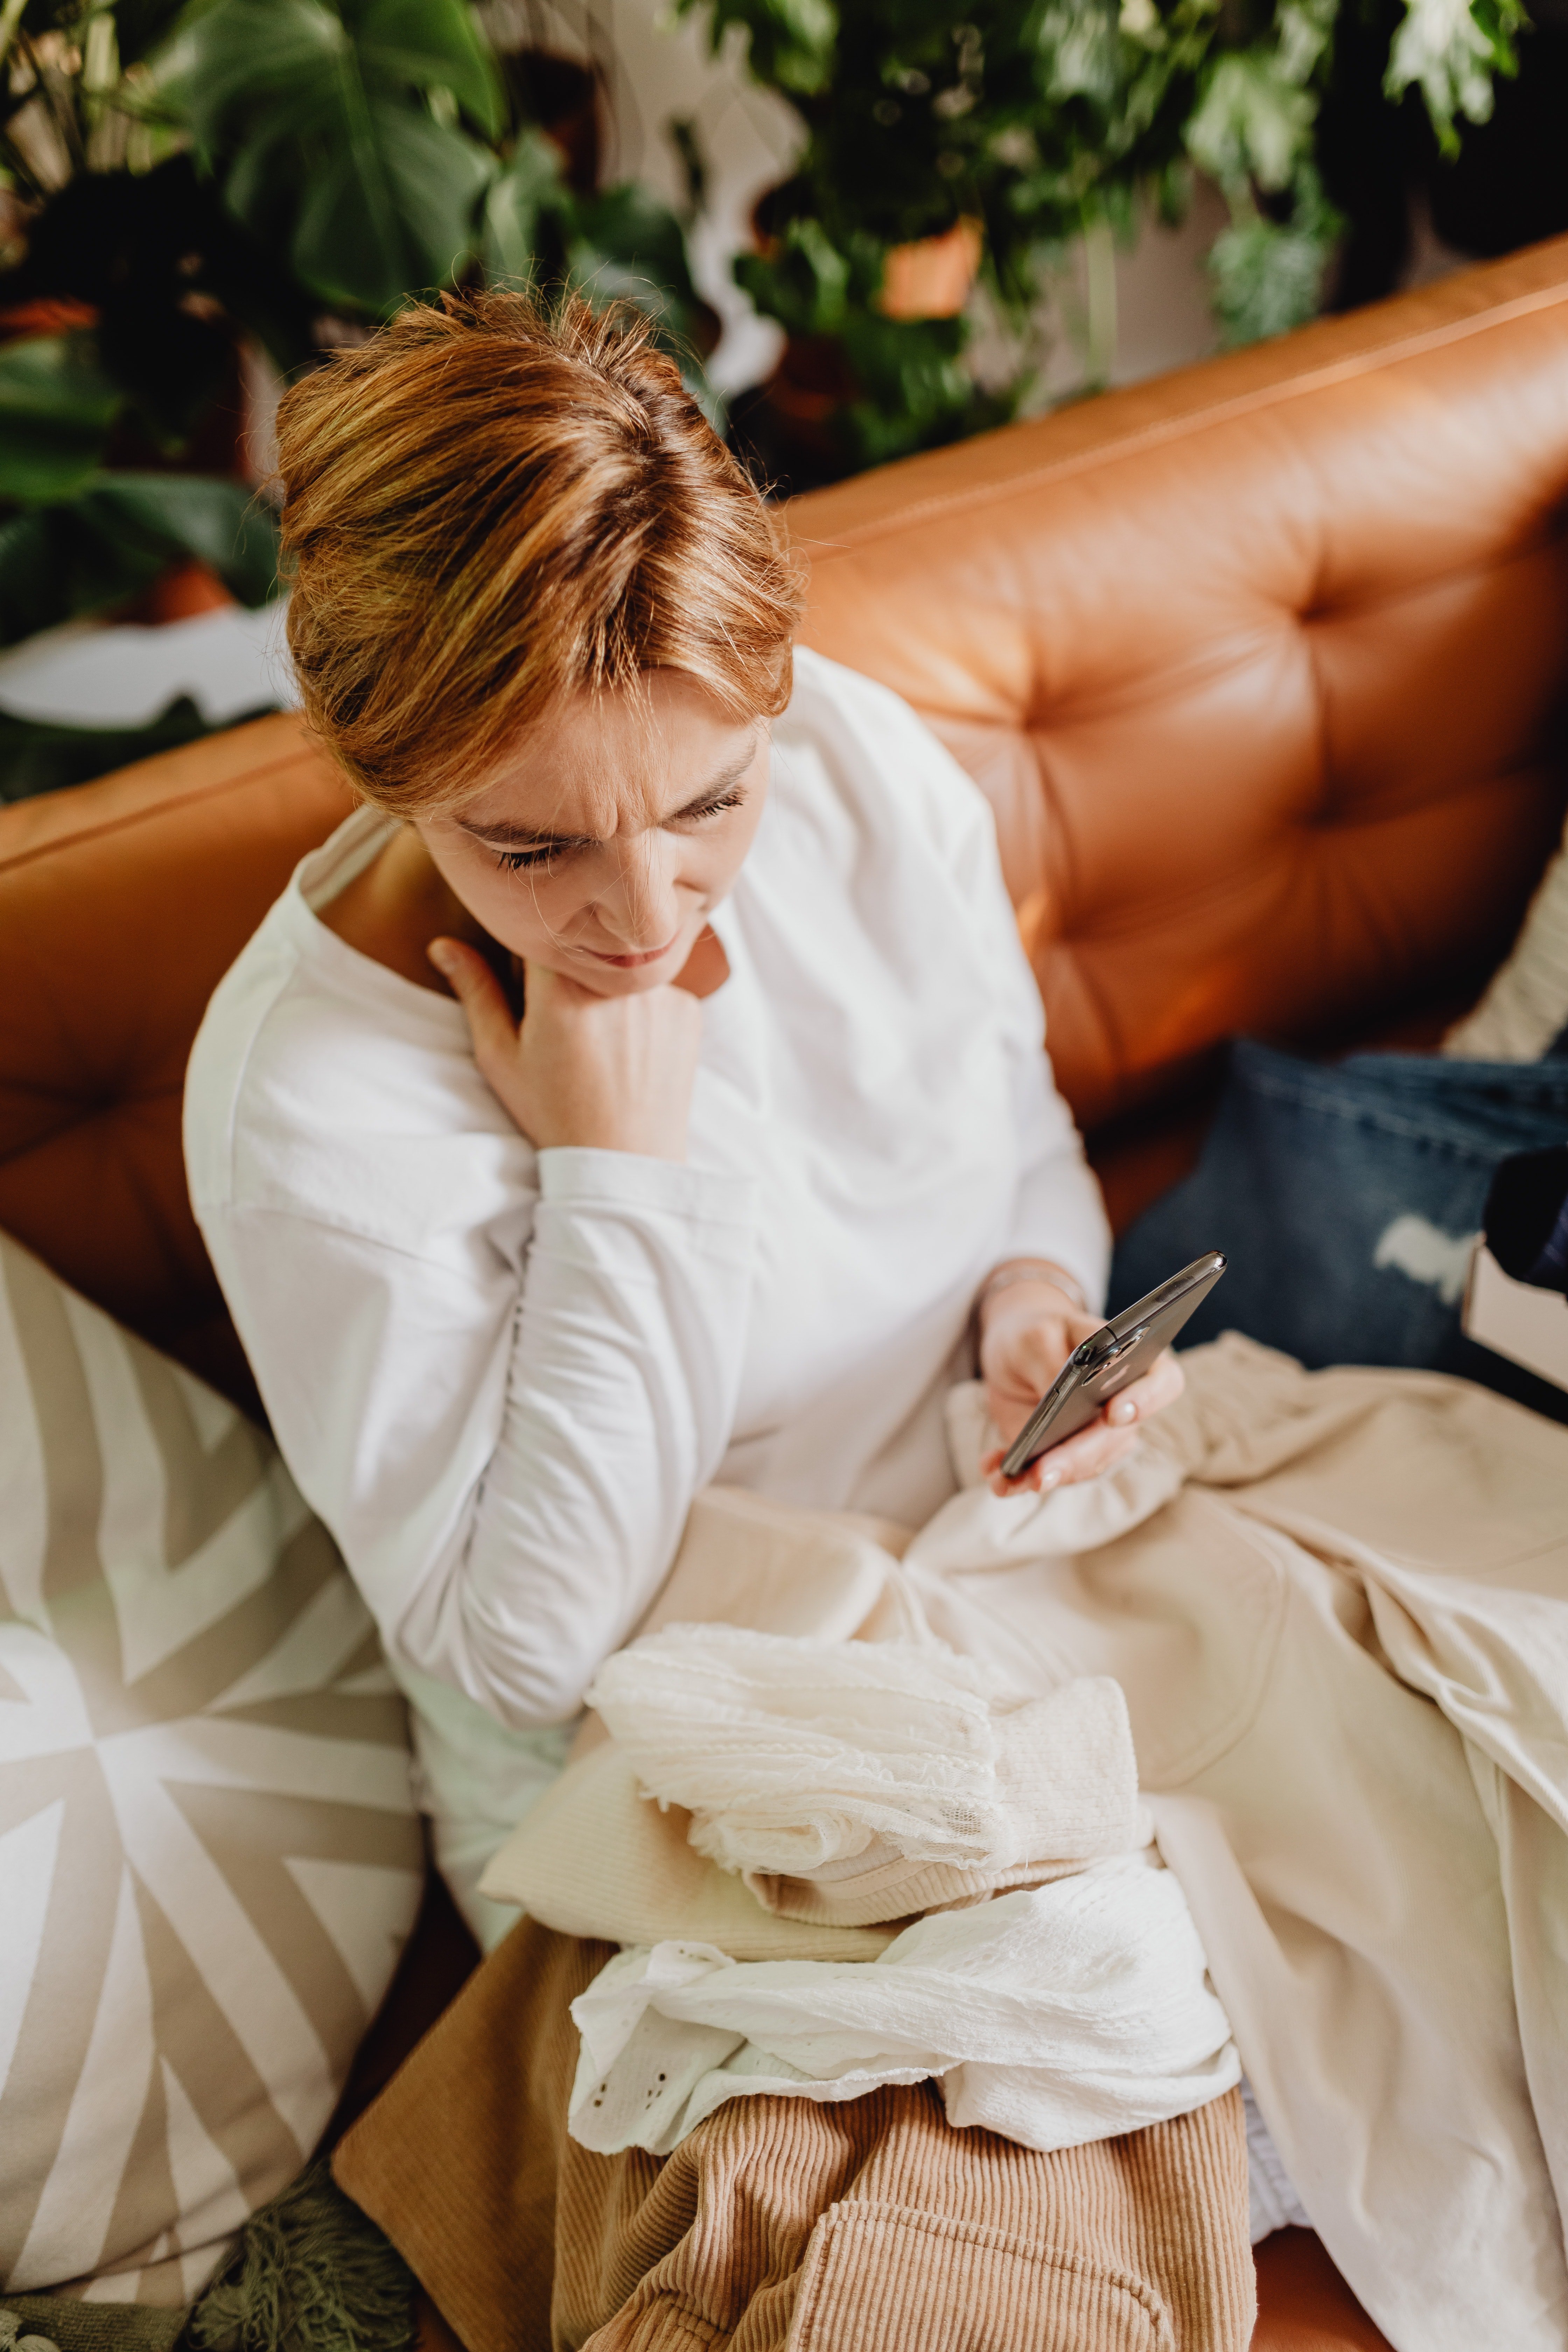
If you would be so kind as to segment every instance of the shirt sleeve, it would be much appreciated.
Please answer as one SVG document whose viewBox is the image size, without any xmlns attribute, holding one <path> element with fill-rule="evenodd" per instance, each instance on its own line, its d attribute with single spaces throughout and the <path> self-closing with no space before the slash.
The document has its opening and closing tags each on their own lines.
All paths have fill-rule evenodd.
<svg viewBox="0 0 1568 2352">
<path fill-rule="evenodd" d="M 1104 1305 L 1112 1241 L 1099 1181 L 1089 1166 L 1072 1112 L 1057 1089 L 1047 1047 L 1045 1014 L 1037 982 L 1026 955 L 1000 866 L 993 814 L 971 779 L 964 778 L 977 816 L 953 856 L 953 866 L 990 960 L 997 1011 L 1009 1066 L 1018 1174 L 1010 1228 L 998 1260 L 1037 1256 L 1059 1265 L 1077 1280 L 1092 1312 Z"/>
<path fill-rule="evenodd" d="M 532 1236 L 510 1266 L 500 1251 L 428 1260 L 336 1224 L 276 1209 L 237 1207 L 203 1216 L 204 1227 L 282 1450 L 305 1497 L 333 1533 L 392 1653 L 454 1685 L 516 1729 L 569 1718 L 602 1659 L 625 1641 L 668 1571 L 694 1493 L 714 1475 L 732 1426 L 747 1323 L 754 1216 L 751 1181 L 627 1154 L 564 1148 L 540 1153 Z"/>
<path fill-rule="evenodd" d="M 1021 1165 L 1009 1239 L 1003 1258 L 1039 1257 L 1058 1265 L 1077 1280 L 1091 1312 L 1103 1308 L 1110 1265 L 1110 1235 L 1098 1180 L 1086 1162 L 1082 1141 L 1069 1110 L 1057 1090 L 1040 1030 L 1042 1020 L 1033 975 L 1028 973 L 1028 988 L 1035 1000 L 1037 1032 L 1032 1045 L 1023 1036 L 1014 1055 L 1014 1108 Z"/>
</svg>

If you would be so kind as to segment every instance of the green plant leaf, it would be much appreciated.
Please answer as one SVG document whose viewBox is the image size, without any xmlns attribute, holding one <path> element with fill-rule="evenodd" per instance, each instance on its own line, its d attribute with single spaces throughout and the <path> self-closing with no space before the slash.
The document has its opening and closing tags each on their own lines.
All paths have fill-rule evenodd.
<svg viewBox="0 0 1568 2352">
<path fill-rule="evenodd" d="M 1037 35 L 1050 97 L 1058 102 L 1075 98 L 1089 98 L 1106 107 L 1114 105 L 1120 68 L 1118 10 L 1100 0 L 1053 0 L 1037 13 Z"/>
<path fill-rule="evenodd" d="M 225 199 L 263 243 L 285 246 L 300 280 L 319 300 L 353 310 L 382 315 L 411 291 L 447 283 L 477 240 L 477 204 L 497 169 L 493 156 L 455 126 L 435 121 L 422 93 L 444 88 L 479 121 L 499 123 L 500 89 L 462 0 L 372 0 L 342 15 L 319 0 L 216 0 L 185 26 L 159 69 L 166 96 L 184 110 L 208 157 L 226 159 Z"/>
<path fill-rule="evenodd" d="M 1414 84 L 1420 88 L 1442 152 L 1450 159 L 1459 152 L 1455 119 L 1460 115 L 1477 124 L 1489 121 L 1493 109 L 1493 75 L 1517 73 L 1516 36 L 1529 22 L 1520 0 L 1470 0 L 1469 6 L 1453 5 L 1453 0 L 1406 0 L 1405 14 L 1394 37 L 1384 84 L 1386 95 L 1394 100 Z"/>
<path fill-rule="evenodd" d="M 86 481 L 99 465 L 107 431 L 122 404 L 124 394 L 99 367 L 89 337 L 38 337 L 0 348 L 0 499 L 31 506 L 70 495 Z"/>
<path fill-rule="evenodd" d="M 684 235 L 676 215 L 640 184 L 627 182 L 595 197 L 580 200 L 575 208 L 578 237 L 584 247 L 596 250 L 606 265 L 629 270 L 682 304 L 695 299 Z"/>
<path fill-rule="evenodd" d="M 1285 77 L 1274 52 L 1260 48 L 1220 57 L 1210 70 L 1201 100 L 1186 124 L 1185 143 L 1194 162 L 1226 186 L 1252 178 L 1265 190 L 1278 191 L 1289 184 L 1298 162 L 1309 147 L 1317 110 L 1316 96 Z"/>
<path fill-rule="evenodd" d="M 758 79 L 800 97 L 825 91 L 833 79 L 840 17 L 833 0 L 712 0 L 709 28 L 710 48 L 717 53 L 731 25 L 741 25 L 748 36 L 751 68 Z M 701 0 L 677 0 L 678 14 L 689 13 Z"/>
<path fill-rule="evenodd" d="M 1334 240 L 1343 226 L 1340 215 L 1325 200 L 1316 169 L 1305 164 L 1298 173 L 1289 219 L 1280 224 L 1259 216 L 1242 220 L 1222 234 L 1211 250 L 1208 264 L 1216 314 L 1225 343 L 1231 348 L 1283 333 L 1314 317 L 1321 306 L 1324 274 Z"/>
<path fill-rule="evenodd" d="M 355 10 L 351 21 L 354 42 L 367 79 L 379 79 L 421 89 L 438 88 L 447 89 L 469 116 L 491 140 L 500 136 L 505 119 L 503 93 L 496 68 L 479 40 L 466 0 L 369 0 L 369 5 Z"/>
<path fill-rule="evenodd" d="M 101 472 L 73 498 L 25 510 L 0 523 L 0 643 L 10 644 L 62 621 L 110 607 L 151 585 L 179 556 L 194 556 L 209 563 L 241 601 L 258 606 L 276 593 L 277 524 L 272 513 L 241 484 L 202 477 Z"/>
<path fill-rule="evenodd" d="M 812 336 L 837 331 L 846 318 L 850 275 L 850 260 L 837 249 L 820 221 L 809 216 L 790 221 L 774 255 L 743 254 L 733 263 L 734 277 L 761 311 L 778 320 L 792 335 Z"/>
<path fill-rule="evenodd" d="M 410 291 L 447 284 L 477 240 L 477 204 L 494 175 L 493 159 L 461 133 L 390 98 L 369 98 L 342 148 L 307 184 L 290 249 L 297 272 L 326 302 L 380 312 L 390 309 Z"/>
<path fill-rule="evenodd" d="M 250 135 L 253 120 L 269 99 L 286 98 L 300 131 L 331 109 L 333 90 L 351 44 L 342 17 L 317 0 L 216 0 L 187 23 L 157 63 L 156 82 L 162 95 L 188 121 L 200 147 L 210 156 Z"/>
<path fill-rule="evenodd" d="M 120 405 L 121 393 L 98 364 L 89 337 L 77 334 L 36 337 L 0 347 L 0 418 L 6 426 L 22 418 L 47 420 L 92 432 L 105 431 Z"/>
<path fill-rule="evenodd" d="M 542 215 L 570 209 L 571 202 L 563 179 L 559 152 L 543 134 L 531 128 L 520 133 L 510 162 L 491 182 L 485 200 L 480 249 L 487 278 L 529 283 L 536 271 Z"/>
<path fill-rule="evenodd" d="M 272 509 L 246 485 L 226 479 L 201 476 L 134 472 L 104 472 L 79 502 L 106 519 L 112 516 L 120 529 L 162 541 L 166 552 L 193 556 L 209 564 L 240 602 L 253 608 L 268 603 L 278 592 L 278 523 Z"/>
</svg>

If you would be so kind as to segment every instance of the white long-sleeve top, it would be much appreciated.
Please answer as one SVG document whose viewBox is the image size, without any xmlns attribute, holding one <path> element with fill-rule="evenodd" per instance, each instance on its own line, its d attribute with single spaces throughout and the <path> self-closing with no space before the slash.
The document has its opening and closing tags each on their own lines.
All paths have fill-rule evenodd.
<svg viewBox="0 0 1568 2352">
<path fill-rule="evenodd" d="M 368 960 L 323 926 L 318 913 L 385 844 L 394 821 L 364 809 L 306 860 L 213 998 L 188 1068 L 184 1143 L 194 1206 L 289 1468 L 337 1540 L 379 1623 L 390 1659 L 441 1739 L 484 1754 L 478 1777 L 506 1780 L 505 1735 L 570 1719 L 599 1662 L 626 1639 L 670 1565 L 695 1489 L 717 1478 L 792 1501 L 922 1522 L 952 1492 L 941 1402 L 962 1360 L 976 1285 L 1004 1257 L 1050 1256 L 1100 1297 L 1109 1248 L 1101 1202 L 1042 1048 L 1042 1009 L 1003 887 L 989 807 L 969 779 L 898 697 L 805 650 L 791 705 L 774 730 L 770 801 L 748 861 L 714 919 L 731 973 L 707 1001 L 685 1164 L 588 1149 L 533 1150 L 478 1073 L 459 1006 Z M 439 1697 L 443 1684 L 483 1711 L 483 1727 Z M 486 1801 L 492 1822 L 517 1807 L 498 1783 Z"/>
</svg>

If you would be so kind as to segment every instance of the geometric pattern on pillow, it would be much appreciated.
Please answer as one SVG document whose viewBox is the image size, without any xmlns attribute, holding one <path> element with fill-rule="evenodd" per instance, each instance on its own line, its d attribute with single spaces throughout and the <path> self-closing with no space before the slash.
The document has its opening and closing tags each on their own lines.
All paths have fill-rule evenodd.
<svg viewBox="0 0 1568 2352">
<path fill-rule="evenodd" d="M 222 1398 L 68 1289 L 31 1255 L 0 1235 L 0 2288 L 184 2304 L 207 2282 L 244 2220 L 297 2173 L 321 2134 L 414 1919 L 424 1872 L 421 1830 L 411 1795 L 405 1710 L 384 1668 L 371 1621 L 326 1531 L 303 1505 L 271 1443 Z"/>
</svg>

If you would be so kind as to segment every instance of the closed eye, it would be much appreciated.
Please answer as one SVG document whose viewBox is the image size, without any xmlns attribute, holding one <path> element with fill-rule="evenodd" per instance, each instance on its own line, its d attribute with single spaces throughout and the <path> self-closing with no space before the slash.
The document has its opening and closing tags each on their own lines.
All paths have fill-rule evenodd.
<svg viewBox="0 0 1568 2352">
<path fill-rule="evenodd" d="M 500 869 L 506 872 L 516 873 L 521 871 L 547 869 L 563 856 L 570 854 L 572 845 L 546 844 L 536 847 L 491 853 Z"/>
<path fill-rule="evenodd" d="M 668 822 L 674 824 L 683 825 L 700 823 L 717 814 L 743 805 L 746 796 L 743 790 L 732 788 L 714 796 L 711 800 L 698 806 L 682 811 Z"/>
<path fill-rule="evenodd" d="M 510 873 L 547 871 L 587 844 L 567 841 L 504 851 L 491 851 L 500 870 Z M 698 805 L 682 810 L 667 822 L 680 828 L 700 824 L 718 814 L 742 806 L 747 796 L 742 789 L 731 788 Z"/>
</svg>

